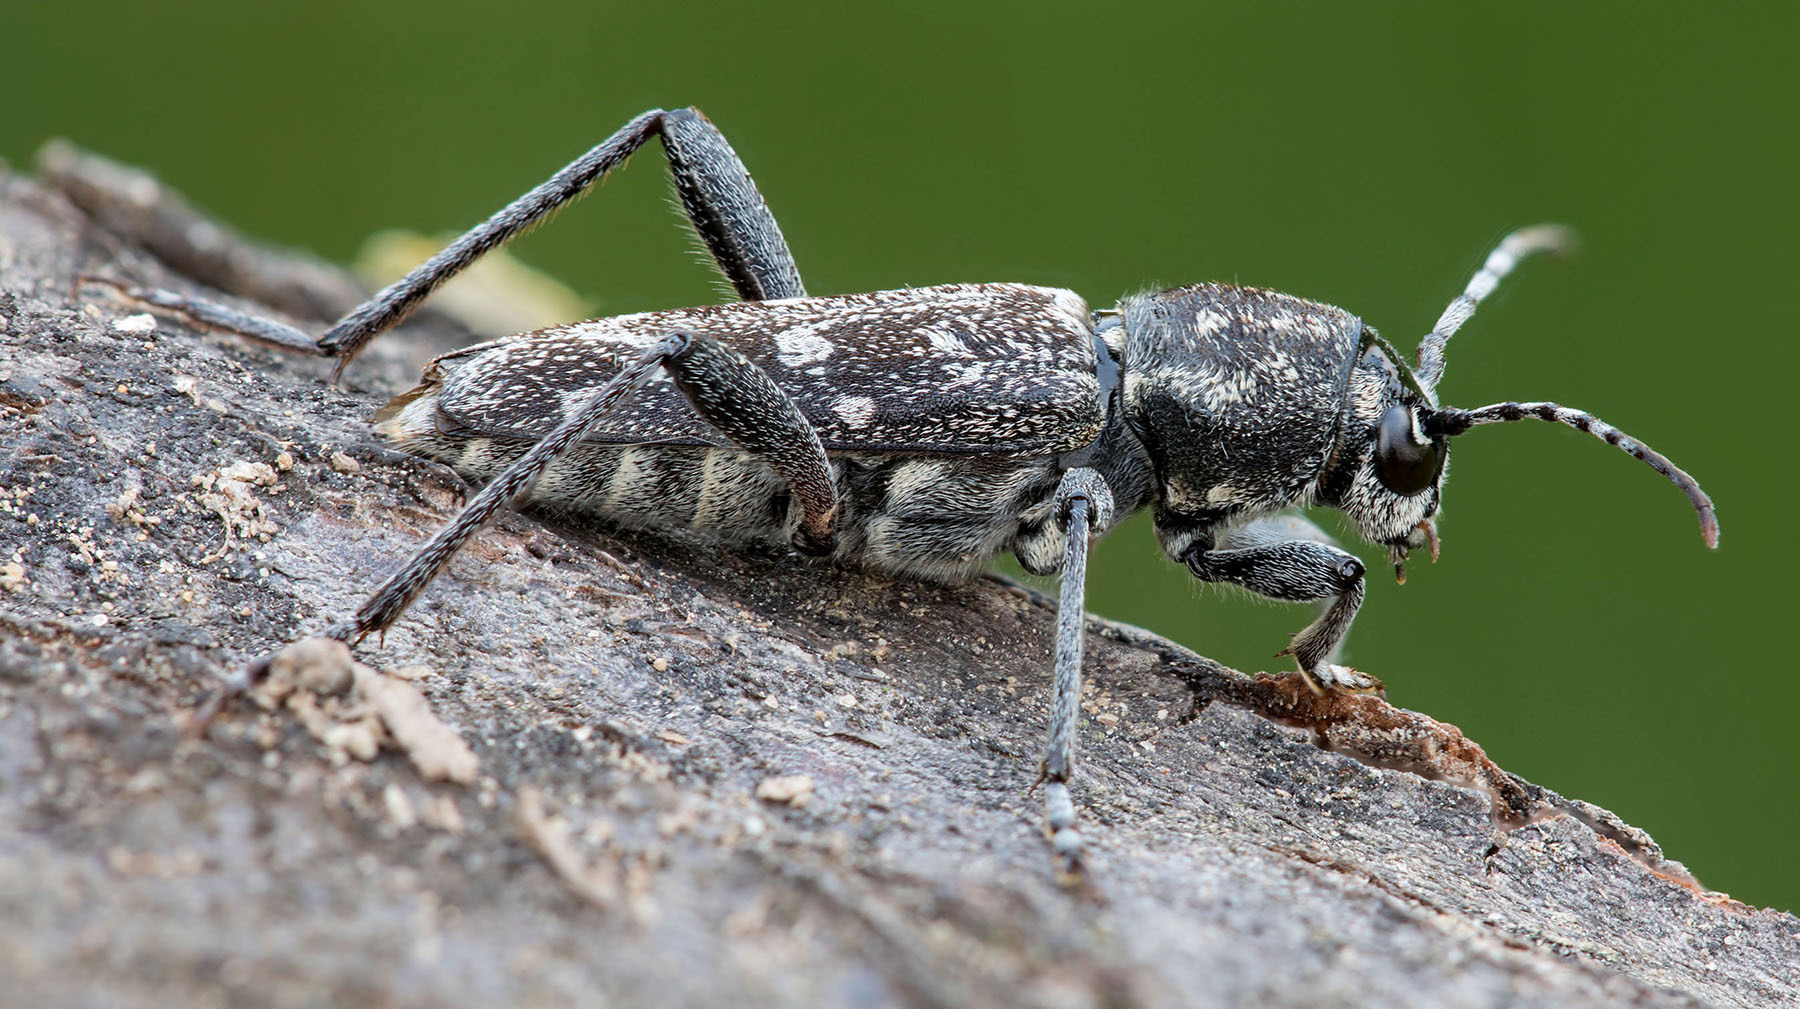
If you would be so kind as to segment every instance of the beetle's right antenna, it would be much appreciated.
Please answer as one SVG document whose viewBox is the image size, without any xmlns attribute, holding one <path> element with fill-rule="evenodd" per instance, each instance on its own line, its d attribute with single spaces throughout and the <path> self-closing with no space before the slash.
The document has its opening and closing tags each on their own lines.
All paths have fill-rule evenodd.
<svg viewBox="0 0 1800 1009">
<path fill-rule="evenodd" d="M 1717 548 L 1719 529 L 1713 503 L 1696 480 L 1665 457 L 1637 439 L 1584 411 L 1548 402 L 1502 402 L 1470 410 L 1446 408 L 1425 414 L 1424 426 L 1428 434 L 1455 437 L 1476 426 L 1517 421 L 1529 418 L 1565 425 L 1590 434 L 1636 458 L 1672 482 L 1686 495 L 1697 514 L 1703 538 L 1708 547 Z"/>
<path fill-rule="evenodd" d="M 1445 368 L 1444 348 L 1448 341 L 1473 314 L 1481 301 L 1526 257 L 1542 252 L 1565 254 L 1572 252 L 1578 241 L 1572 229 L 1556 224 L 1541 224 L 1519 229 L 1506 236 L 1489 255 L 1482 267 L 1470 280 L 1462 294 L 1445 309 L 1433 329 L 1419 344 L 1415 376 L 1426 390 L 1435 390 Z"/>
</svg>

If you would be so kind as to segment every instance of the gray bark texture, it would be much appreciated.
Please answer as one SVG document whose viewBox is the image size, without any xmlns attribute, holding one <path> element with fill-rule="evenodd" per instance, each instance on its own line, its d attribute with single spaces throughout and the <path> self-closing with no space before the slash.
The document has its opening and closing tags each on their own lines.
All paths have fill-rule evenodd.
<svg viewBox="0 0 1800 1009">
<path fill-rule="evenodd" d="M 1704 891 L 1636 828 L 1501 772 L 1453 728 L 1370 697 L 1316 697 L 1290 677 L 1247 677 L 1132 629 L 1093 619 L 1076 790 L 1091 865 L 1079 886 L 1055 879 L 1033 782 L 1046 729 L 1053 611 L 1032 594 L 990 581 L 939 587 L 675 539 L 624 536 L 550 516 L 508 513 L 482 534 L 388 635 L 359 648 L 360 667 L 325 648 L 288 654 L 271 685 L 195 730 L 193 711 L 244 660 L 338 619 L 455 510 L 461 488 L 441 469 L 386 452 L 365 425 L 386 394 L 410 385 L 420 356 L 462 337 L 442 320 L 422 319 L 370 351 L 334 389 L 323 360 L 298 358 L 143 312 L 90 275 L 201 294 L 310 328 L 358 295 L 332 268 L 247 244 L 154 185 L 61 149 L 46 156 L 41 178 L 0 174 L 0 999 L 6 1006 L 664 1006 L 1789 1006 L 1800 1003 L 1800 920 Z"/>
</svg>

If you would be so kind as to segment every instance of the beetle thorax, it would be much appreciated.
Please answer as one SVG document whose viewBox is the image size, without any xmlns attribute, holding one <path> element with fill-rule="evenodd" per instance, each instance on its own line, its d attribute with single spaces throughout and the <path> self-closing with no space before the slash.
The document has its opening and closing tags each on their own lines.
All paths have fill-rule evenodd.
<svg viewBox="0 0 1800 1009">
<path fill-rule="evenodd" d="M 1340 309 L 1260 289 L 1206 284 L 1126 298 L 1120 306 L 1127 334 L 1123 401 L 1128 419 L 1157 463 L 1158 515 L 1180 516 L 1184 525 L 1206 525 L 1311 502 L 1334 447 L 1361 322 Z"/>
</svg>

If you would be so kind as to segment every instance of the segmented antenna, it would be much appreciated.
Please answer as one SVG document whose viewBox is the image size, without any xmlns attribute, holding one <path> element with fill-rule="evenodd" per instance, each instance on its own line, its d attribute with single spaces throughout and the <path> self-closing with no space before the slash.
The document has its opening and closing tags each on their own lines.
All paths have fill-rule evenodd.
<svg viewBox="0 0 1800 1009">
<path fill-rule="evenodd" d="M 1719 531 L 1712 501 L 1693 478 L 1662 455 L 1622 431 L 1583 411 L 1548 402 L 1503 402 L 1469 410 L 1446 408 L 1428 413 L 1424 422 L 1427 429 L 1452 437 L 1480 425 L 1518 421 L 1528 417 L 1564 425 L 1589 433 L 1641 461 L 1668 479 L 1684 492 L 1697 513 L 1704 541 L 1711 548 L 1717 548 Z"/>
<path fill-rule="evenodd" d="M 1424 337 L 1418 348 L 1415 376 L 1427 390 L 1434 390 L 1445 369 L 1444 348 L 1448 341 L 1473 314 L 1478 306 L 1525 257 L 1542 252 L 1565 254 L 1573 250 L 1578 239 L 1571 229 L 1555 224 L 1541 224 L 1519 229 L 1506 236 L 1489 255 L 1480 270 L 1471 278 L 1463 293 L 1449 304 L 1430 333 Z"/>
</svg>

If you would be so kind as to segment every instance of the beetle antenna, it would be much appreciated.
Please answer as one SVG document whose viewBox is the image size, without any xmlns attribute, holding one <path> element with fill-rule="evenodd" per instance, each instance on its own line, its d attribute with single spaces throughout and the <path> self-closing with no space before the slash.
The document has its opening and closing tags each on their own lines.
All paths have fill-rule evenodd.
<svg viewBox="0 0 1800 1009">
<path fill-rule="evenodd" d="M 1712 500 L 1692 477 L 1669 460 L 1640 441 L 1586 412 L 1548 402 L 1503 402 L 1469 410 L 1445 408 L 1427 413 L 1423 419 L 1427 433 L 1454 436 L 1480 425 L 1518 421 L 1527 418 L 1562 424 L 1593 435 L 1639 460 L 1667 478 L 1684 492 L 1697 513 L 1703 538 L 1709 548 L 1717 548 L 1719 530 Z"/>
<path fill-rule="evenodd" d="M 1572 229 L 1556 224 L 1540 224 L 1520 229 L 1506 236 L 1488 256 L 1482 267 L 1470 280 L 1461 294 L 1447 306 L 1431 332 L 1424 337 L 1418 348 L 1416 376 L 1426 389 L 1434 391 L 1445 369 L 1444 348 L 1448 341 L 1472 316 L 1478 306 L 1523 259 L 1536 253 L 1547 252 L 1563 255 L 1573 251 L 1578 241 Z"/>
</svg>

